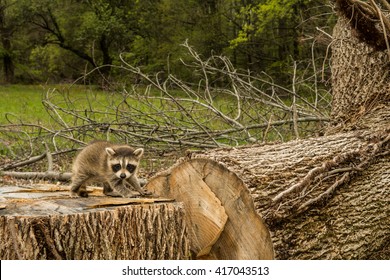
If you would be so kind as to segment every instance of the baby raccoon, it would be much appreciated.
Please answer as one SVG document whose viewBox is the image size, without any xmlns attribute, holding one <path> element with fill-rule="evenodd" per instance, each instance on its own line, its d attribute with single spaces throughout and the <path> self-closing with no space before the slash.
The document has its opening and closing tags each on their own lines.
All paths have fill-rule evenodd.
<svg viewBox="0 0 390 280">
<path fill-rule="evenodd" d="M 134 149 L 126 145 L 117 145 L 104 141 L 95 141 L 84 148 L 77 156 L 73 164 L 72 172 L 71 195 L 74 196 L 89 197 L 86 188 L 86 183 L 91 182 L 99 182 L 103 183 L 103 193 L 110 196 L 133 197 L 139 195 L 143 195 L 147 194 L 141 187 L 137 177 L 138 166 L 144 151 L 142 148 Z"/>
</svg>

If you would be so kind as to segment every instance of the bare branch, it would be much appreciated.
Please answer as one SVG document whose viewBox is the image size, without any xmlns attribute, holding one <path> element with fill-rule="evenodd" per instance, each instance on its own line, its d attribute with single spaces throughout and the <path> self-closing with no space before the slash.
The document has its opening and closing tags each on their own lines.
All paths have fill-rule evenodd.
<svg viewBox="0 0 390 280">
<path fill-rule="evenodd" d="M 69 181 L 71 177 L 72 173 L 67 172 L 63 173 L 53 171 L 41 172 L 22 172 L 6 171 L 2 171 L 0 174 L 2 176 L 10 176 L 14 178 L 25 179 L 41 179 L 50 180 L 65 181 Z"/>
<path fill-rule="evenodd" d="M 73 98 L 68 94 L 56 89 L 46 90 L 42 102 L 51 119 L 50 124 L 30 123 L 13 116 L 8 116 L 9 124 L 0 125 L 0 130 L 5 133 L 12 131 L 12 135 L 7 135 L 1 142 L 24 142 L 14 140 L 28 137 L 30 145 L 30 156 L 19 162 L 8 163 L 3 170 L 24 166 L 48 157 L 50 170 L 50 155 L 69 148 L 82 146 L 94 139 L 103 139 L 130 144 L 136 147 L 142 146 L 154 151 L 167 152 L 194 148 L 199 149 L 223 147 L 278 140 L 284 141 L 293 137 L 304 137 L 318 131 L 320 125 L 329 120 L 327 111 L 329 104 L 328 92 L 320 87 L 316 80 L 319 75 L 304 77 L 306 71 L 298 71 L 301 64 L 295 63 L 290 88 L 277 85 L 269 75 L 253 76 L 250 72 L 237 70 L 227 57 L 214 55 L 204 60 L 186 41 L 183 45 L 191 56 L 190 61 L 183 62 L 194 74 L 190 82 L 183 80 L 172 74 L 159 73 L 152 75 L 143 72 L 141 68 L 129 64 L 121 54 L 121 66 L 111 66 L 131 77 L 136 77 L 137 83 L 127 87 L 122 86 L 120 91 L 106 92 L 107 96 L 104 101 L 98 96 L 87 91 L 84 97 Z M 38 153 L 32 149 L 40 146 L 43 141 L 47 146 L 40 156 L 31 156 Z M 314 56 L 313 60 L 305 66 L 315 69 Z M 85 74 L 87 76 L 100 69 L 99 67 Z M 9 147 L 16 156 L 19 152 Z"/>
</svg>

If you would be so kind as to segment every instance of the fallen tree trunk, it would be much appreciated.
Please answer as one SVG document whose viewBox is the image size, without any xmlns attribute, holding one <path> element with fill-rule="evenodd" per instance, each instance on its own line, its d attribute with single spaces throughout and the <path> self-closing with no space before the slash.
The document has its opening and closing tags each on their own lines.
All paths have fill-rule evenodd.
<svg viewBox="0 0 390 280">
<path fill-rule="evenodd" d="M 390 245 L 390 138 L 387 130 L 382 136 L 374 134 L 370 131 L 358 131 L 272 145 L 261 145 L 228 149 L 221 149 L 192 153 L 187 157 L 220 162 L 241 178 L 250 191 L 257 211 L 264 219 L 270 230 L 277 259 L 363 259 L 390 258 Z M 224 182 L 220 181 L 219 188 L 224 189 Z M 238 231 L 237 235 L 244 234 L 243 231 Z"/>
<path fill-rule="evenodd" d="M 186 225 L 183 221 L 185 213 L 182 204 L 163 199 L 149 198 L 111 198 L 94 193 L 87 199 L 70 199 L 68 188 L 53 185 L 49 186 L 40 187 L 36 186 L 29 188 L 2 186 L 0 190 L 2 197 L 0 214 L 0 259 L 80 259 L 92 260 L 105 259 L 186 259 L 190 257 Z"/>
</svg>

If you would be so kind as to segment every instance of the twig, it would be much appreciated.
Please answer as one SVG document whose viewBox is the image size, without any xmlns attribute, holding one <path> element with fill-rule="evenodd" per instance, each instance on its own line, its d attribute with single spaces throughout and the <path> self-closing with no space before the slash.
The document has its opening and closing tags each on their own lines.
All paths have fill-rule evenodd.
<svg viewBox="0 0 390 280">
<path fill-rule="evenodd" d="M 331 39 L 333 39 L 333 36 L 321 29 L 322 28 L 316 27 L 316 30 L 319 31 Z"/>
<path fill-rule="evenodd" d="M 318 196 L 314 198 L 309 200 L 301 205 L 297 210 L 298 213 L 304 211 L 310 207 L 310 205 L 314 204 L 324 199 L 335 191 L 337 187 L 345 183 L 350 179 L 350 175 L 349 172 L 345 172 L 342 177 L 334 182 L 332 186 L 328 188 L 325 192 L 322 193 Z"/>
<path fill-rule="evenodd" d="M 314 168 L 310 170 L 306 176 L 300 181 L 284 191 L 280 193 L 276 196 L 273 198 L 272 202 L 275 203 L 279 202 L 282 198 L 293 192 L 297 192 L 301 190 L 312 182 L 317 175 L 322 174 L 327 171 L 331 169 L 332 167 L 337 166 L 340 160 L 340 156 L 335 156 L 332 160 L 325 162 L 319 167 Z"/>
<path fill-rule="evenodd" d="M 387 29 L 390 30 L 390 24 L 389 20 L 385 17 L 380 9 L 376 3 L 372 0 L 370 0 L 371 3 L 374 7 L 376 11 L 377 15 L 380 20 L 382 26 L 383 32 L 383 36 L 386 44 L 388 55 L 388 59 L 390 59 L 390 47 L 387 34 Z"/>
<path fill-rule="evenodd" d="M 309 200 L 301 205 L 298 210 L 306 209 L 309 205 L 313 204 L 324 198 L 333 192 L 337 187 L 346 182 L 355 174 L 364 170 L 376 157 L 381 155 L 390 141 L 390 135 L 387 130 L 386 132 L 380 132 L 377 136 L 381 140 L 375 143 L 376 144 L 368 143 L 362 147 L 335 157 L 332 160 L 324 162 L 321 166 L 311 169 L 303 179 L 289 188 L 275 196 L 271 203 L 275 204 L 279 202 L 290 194 L 294 192 L 296 193 L 307 187 L 316 180 L 321 180 L 335 174 L 342 173 L 341 177 L 338 179 L 328 188 L 322 193 L 316 197 Z M 331 170 L 331 169 L 344 163 L 348 163 L 353 161 L 354 158 L 356 162 L 354 167 L 341 167 Z M 372 139 L 376 138 L 374 135 Z M 384 133 L 384 135 L 380 134 Z"/>
<path fill-rule="evenodd" d="M 53 180 L 64 181 L 68 181 L 71 179 L 72 173 L 66 172 L 63 173 L 59 172 L 52 171 L 42 172 L 22 172 L 6 171 L 2 171 L 0 174 L 2 176 L 9 176 L 14 178 L 23 179 L 40 179 Z"/>
<path fill-rule="evenodd" d="M 298 122 L 297 124 L 298 115 L 296 105 L 296 91 L 295 86 L 296 80 L 296 76 L 297 64 L 295 60 L 294 62 L 294 67 L 292 85 L 293 93 L 292 109 L 293 121 L 293 125 L 295 137 L 297 139 L 299 139 Z"/>
<path fill-rule="evenodd" d="M 46 153 L 40 155 L 32 157 L 24 161 L 19 162 L 11 164 L 8 165 L 0 169 L 4 171 L 16 168 L 25 166 L 36 162 L 46 157 Z"/>
<path fill-rule="evenodd" d="M 214 55 L 204 60 L 186 41 L 184 45 L 191 57 L 191 63 L 183 63 L 200 78 L 193 83 L 187 82 L 171 74 L 164 76 L 162 74 L 148 75 L 139 68 L 131 65 L 125 61 L 123 55 L 119 56 L 123 65 L 113 67 L 136 76 L 140 81 L 130 89 L 125 89 L 108 97 L 104 109 L 93 108 L 95 104 L 88 93 L 85 98 L 88 106 L 86 111 L 67 95 L 55 90 L 47 90 L 43 102 L 48 113 L 55 122 L 55 127 L 44 125 L 24 122 L 20 119 L 15 119 L 8 125 L 0 127 L 5 130 L 14 129 L 17 137 L 26 132 L 31 143 L 47 142 L 47 148 L 56 151 L 65 146 L 76 145 L 84 145 L 93 139 L 103 139 L 127 143 L 134 146 L 147 146 L 154 150 L 173 150 L 179 148 L 210 148 L 232 146 L 256 142 L 260 139 L 264 141 L 266 137 L 283 140 L 290 137 L 292 131 L 282 126 L 294 127 L 293 133 L 298 137 L 305 132 L 301 128 L 301 123 L 326 122 L 330 118 L 318 105 L 308 101 L 299 91 L 302 84 L 309 84 L 308 79 L 298 77 L 298 65 L 294 62 L 294 75 L 292 79 L 292 89 L 275 84 L 271 77 L 265 74 L 261 76 L 252 76 L 250 72 L 237 70 L 227 57 Z M 317 85 L 313 88 L 309 86 L 308 89 L 318 95 Z M 25 163 L 9 166 L 9 168 L 29 164 L 29 159 Z M 217 86 L 221 77 L 225 80 L 223 86 Z M 283 99 L 280 95 L 289 95 L 291 99 Z M 86 73 L 86 76 L 100 69 L 98 68 Z M 316 74 L 309 79 L 318 79 Z"/>
<path fill-rule="evenodd" d="M 18 162 L 9 164 L 1 168 L 0 167 L 0 171 L 5 171 L 29 165 L 39 161 L 47 157 L 47 153 L 46 152 L 40 155 L 34 156 L 28 159 Z M 55 156 L 59 155 L 76 151 L 78 149 L 68 149 L 70 150 L 65 150 L 52 153 L 51 152 L 51 156 Z"/>
<path fill-rule="evenodd" d="M 51 152 L 50 154 L 50 150 L 46 142 L 43 142 L 44 145 L 46 150 L 46 157 L 48 161 L 48 164 L 47 171 L 50 172 L 53 170 L 53 158 Z"/>
</svg>

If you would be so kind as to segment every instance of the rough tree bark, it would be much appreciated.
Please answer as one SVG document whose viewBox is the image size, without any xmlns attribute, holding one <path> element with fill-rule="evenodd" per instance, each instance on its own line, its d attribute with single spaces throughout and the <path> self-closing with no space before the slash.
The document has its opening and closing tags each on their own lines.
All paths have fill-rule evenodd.
<svg viewBox="0 0 390 280">
<path fill-rule="evenodd" d="M 389 53 L 387 49 L 378 52 L 375 47 L 361 41 L 355 36 L 357 31 L 350 27 L 350 20 L 341 15 L 334 29 L 332 47 L 332 93 L 333 97 L 332 108 L 332 127 L 328 129 L 328 133 L 333 133 L 337 131 L 345 130 L 371 128 L 383 124 L 388 129 L 390 92 L 389 57 Z"/>
<path fill-rule="evenodd" d="M 163 199 L 112 198 L 101 195 L 101 189 L 95 188 L 89 199 L 70 199 L 69 194 L 69 188 L 55 185 L 51 186 L 46 185 L 42 187 L 36 186 L 29 188 L 3 186 L 0 190 L 1 195 L 0 208 L 0 259 L 83 259 L 87 260 L 114 259 L 186 259 L 190 257 L 187 230 L 184 220 L 185 211 L 182 204 L 168 201 Z"/>
<path fill-rule="evenodd" d="M 390 93 L 389 58 L 386 50 L 380 50 L 356 37 L 355 27 L 351 28 L 350 20 L 341 15 L 334 31 L 332 49 L 332 66 L 333 98 L 332 121 L 323 137 L 292 141 L 281 144 L 268 144 L 226 149 L 221 149 L 189 153 L 187 159 L 183 159 L 179 166 L 191 164 L 195 159 L 204 161 L 204 165 L 220 163 L 239 176 L 249 189 L 257 211 L 262 217 L 270 230 L 276 258 L 281 259 L 390 259 L 390 118 Z M 161 174 L 154 178 L 146 187 L 179 200 L 171 176 L 181 176 L 189 170 L 183 166 L 182 174 Z M 161 175 L 168 181 L 161 187 L 155 187 L 155 180 L 162 180 Z M 246 230 L 236 226 L 236 235 L 244 234 Z M 218 238 L 211 250 L 220 250 Z M 215 175 L 207 172 L 207 178 L 211 179 Z M 214 192 L 218 200 L 223 193 Z M 200 167 L 197 172 L 206 178 Z M 224 189 L 223 180 L 217 188 Z M 220 175 L 213 179 L 218 182 Z"/>
<path fill-rule="evenodd" d="M 389 257 L 390 209 L 390 165 L 388 152 L 389 138 L 380 143 L 370 138 L 371 134 L 363 135 L 359 132 L 340 133 L 325 137 L 294 141 L 282 144 L 245 147 L 234 149 L 223 149 L 191 154 L 191 158 L 211 159 L 223 164 L 240 177 L 249 189 L 254 200 L 255 208 L 264 219 L 270 230 L 277 259 L 364 259 Z M 374 155 L 369 152 L 377 149 L 378 153 Z M 292 192 L 286 191 L 294 187 Z"/>
</svg>

